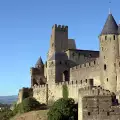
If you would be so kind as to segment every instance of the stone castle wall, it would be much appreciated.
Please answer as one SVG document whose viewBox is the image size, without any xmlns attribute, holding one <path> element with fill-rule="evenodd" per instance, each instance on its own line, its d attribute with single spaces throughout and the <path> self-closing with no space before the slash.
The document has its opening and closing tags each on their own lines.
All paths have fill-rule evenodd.
<svg viewBox="0 0 120 120">
<path fill-rule="evenodd" d="M 86 79 L 93 79 L 94 81 L 94 85 L 99 86 L 100 84 L 100 71 L 99 62 L 99 58 L 97 58 L 93 61 L 87 62 L 87 63 L 76 66 L 70 69 L 70 81 L 80 81 Z"/>
<path fill-rule="evenodd" d="M 79 119 L 77 120 L 116 120 L 120 119 L 120 106 L 119 106 L 116 98 L 115 95 L 108 90 L 106 90 L 100 87 L 95 86 L 93 87 L 87 87 L 80 89 L 79 90 L 79 96 L 78 109 Z"/>
<path fill-rule="evenodd" d="M 63 85 L 66 85 L 68 89 L 68 96 L 69 98 L 73 98 L 77 103 L 78 101 L 78 89 L 86 86 L 93 86 L 93 80 L 91 79 L 84 79 L 86 80 L 78 81 L 62 82 L 61 82 L 54 84 L 49 85 L 45 84 L 47 85 L 34 86 L 33 89 L 33 97 L 37 99 L 40 103 L 43 103 L 48 104 L 49 102 L 58 100 L 58 99 L 63 97 Z"/>
</svg>

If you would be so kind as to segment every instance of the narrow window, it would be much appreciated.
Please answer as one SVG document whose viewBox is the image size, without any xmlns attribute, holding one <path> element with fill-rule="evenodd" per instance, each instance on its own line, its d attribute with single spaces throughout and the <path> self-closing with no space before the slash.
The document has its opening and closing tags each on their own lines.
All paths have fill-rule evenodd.
<svg viewBox="0 0 120 120">
<path fill-rule="evenodd" d="M 76 83 L 77 85 L 77 81 L 76 79 Z"/>
<path fill-rule="evenodd" d="M 90 116 L 90 112 L 88 112 L 88 116 Z"/>
<path fill-rule="evenodd" d="M 104 58 L 105 60 L 105 55 Z"/>
<path fill-rule="evenodd" d="M 110 115 L 108 111 L 107 114 L 108 117 Z"/>
<path fill-rule="evenodd" d="M 107 77 L 107 81 L 108 83 L 108 79 Z"/>
<path fill-rule="evenodd" d="M 120 66 L 120 61 L 119 63 L 119 68 Z"/>
<path fill-rule="evenodd" d="M 117 80 L 117 75 L 116 77 L 116 82 Z"/>
<path fill-rule="evenodd" d="M 87 80 L 86 78 L 86 82 L 87 84 Z"/>
<path fill-rule="evenodd" d="M 61 65 L 61 60 L 60 63 Z"/>
<path fill-rule="evenodd" d="M 82 85 L 82 81 L 81 79 L 81 83 Z"/>
<path fill-rule="evenodd" d="M 105 40 L 107 40 L 107 36 L 105 36 Z"/>
<path fill-rule="evenodd" d="M 94 65 L 96 63 L 94 60 Z"/>
<path fill-rule="evenodd" d="M 104 64 L 104 70 L 106 70 L 106 64 Z"/>
<path fill-rule="evenodd" d="M 113 37 L 114 41 L 115 39 L 115 34 Z"/>
</svg>

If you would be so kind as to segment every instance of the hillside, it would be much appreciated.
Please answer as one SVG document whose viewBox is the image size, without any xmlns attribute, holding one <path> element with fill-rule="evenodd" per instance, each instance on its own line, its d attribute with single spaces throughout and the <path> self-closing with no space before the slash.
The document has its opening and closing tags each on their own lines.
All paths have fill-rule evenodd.
<svg viewBox="0 0 120 120">
<path fill-rule="evenodd" d="M 9 120 L 47 120 L 47 114 L 48 110 L 40 110 L 38 111 L 33 111 L 19 115 L 18 115 L 11 119 Z"/>
<path fill-rule="evenodd" d="M 17 100 L 17 95 L 12 95 L 14 96 L 0 96 L 0 103 L 5 104 L 11 104 L 15 101 Z"/>
</svg>

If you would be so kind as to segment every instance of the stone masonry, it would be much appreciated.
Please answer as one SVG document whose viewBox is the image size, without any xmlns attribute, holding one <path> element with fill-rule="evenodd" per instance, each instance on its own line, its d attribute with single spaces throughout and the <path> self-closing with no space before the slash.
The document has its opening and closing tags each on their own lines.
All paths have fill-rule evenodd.
<svg viewBox="0 0 120 120">
<path fill-rule="evenodd" d="M 68 97 L 73 98 L 78 105 L 78 114 L 79 120 L 120 120 L 120 104 L 119 106 L 120 98 L 120 25 L 117 24 L 114 18 L 110 12 L 102 31 L 99 36 L 100 47 L 99 51 L 77 49 L 76 44 L 74 39 L 68 38 L 68 26 L 60 25 L 53 25 L 52 29 L 52 33 L 50 39 L 50 46 L 47 55 L 47 60 L 44 64 L 41 57 L 40 57 L 34 67 L 30 68 L 31 76 L 31 88 L 24 88 L 19 91 L 18 103 L 22 102 L 22 100 L 26 97 L 24 93 L 27 93 L 28 96 L 32 95 L 38 102 L 48 104 L 57 100 L 63 96 L 63 85 L 67 85 L 68 91 Z"/>
</svg>

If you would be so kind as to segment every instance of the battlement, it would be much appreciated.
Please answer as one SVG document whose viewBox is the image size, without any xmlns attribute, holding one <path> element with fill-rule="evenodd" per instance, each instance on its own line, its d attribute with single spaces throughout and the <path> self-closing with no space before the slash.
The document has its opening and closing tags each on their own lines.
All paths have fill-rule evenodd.
<svg viewBox="0 0 120 120">
<path fill-rule="evenodd" d="M 59 25 L 55 24 L 56 25 L 53 25 L 52 29 L 54 29 L 58 31 L 62 31 L 67 32 L 68 30 L 68 26 L 63 25 Z"/>
<path fill-rule="evenodd" d="M 31 88 L 35 89 L 42 88 L 46 88 L 47 86 L 47 84 L 42 84 L 44 85 L 35 85 Z"/>
<path fill-rule="evenodd" d="M 88 62 L 84 64 L 78 65 L 74 67 L 70 68 L 70 71 L 78 70 L 82 68 L 95 67 L 93 66 L 99 65 L 99 58 L 96 58 L 96 60 Z"/>
<path fill-rule="evenodd" d="M 86 80 L 82 80 L 76 81 L 78 80 L 74 81 L 68 81 L 60 82 L 56 83 L 57 87 L 59 85 L 65 85 L 63 84 L 70 85 L 81 85 L 81 86 L 86 84 L 87 85 L 93 86 L 92 82 L 94 81 L 91 79 L 84 79 Z"/>
<path fill-rule="evenodd" d="M 87 87 L 81 88 L 79 89 L 79 93 L 83 96 L 96 96 L 100 95 L 111 96 L 114 94 L 108 90 L 106 90 L 99 86 L 95 86 L 91 87 L 89 86 Z"/>
</svg>

